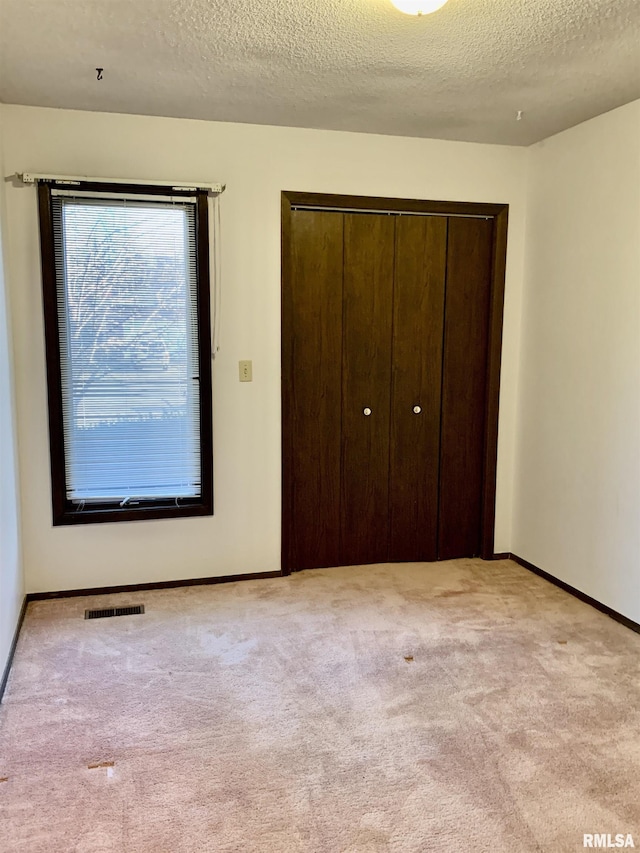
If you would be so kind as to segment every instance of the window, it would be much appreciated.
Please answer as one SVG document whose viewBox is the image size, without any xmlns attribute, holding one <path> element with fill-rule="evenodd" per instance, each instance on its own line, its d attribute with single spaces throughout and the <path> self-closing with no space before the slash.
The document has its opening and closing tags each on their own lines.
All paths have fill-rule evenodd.
<svg viewBox="0 0 640 853">
<path fill-rule="evenodd" d="M 83 183 L 71 188 L 53 180 L 39 184 L 39 200 L 48 387 L 53 516 L 54 525 L 212 514 L 211 360 L 209 296 L 208 204 L 206 192 L 153 186 L 130 186 Z"/>
</svg>

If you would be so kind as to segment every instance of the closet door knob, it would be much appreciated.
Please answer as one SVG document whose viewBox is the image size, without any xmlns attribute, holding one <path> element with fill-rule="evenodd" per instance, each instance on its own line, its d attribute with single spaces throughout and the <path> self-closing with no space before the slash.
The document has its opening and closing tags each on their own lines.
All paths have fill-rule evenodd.
<svg viewBox="0 0 640 853">
<path fill-rule="evenodd" d="M 417 405 L 413 407 L 413 413 L 416 414 L 420 414 L 422 410 L 420 406 L 418 405 Z"/>
<path fill-rule="evenodd" d="M 369 416 L 372 414 L 372 410 L 370 408 L 366 407 L 363 410 L 363 414 L 368 417 Z"/>
</svg>

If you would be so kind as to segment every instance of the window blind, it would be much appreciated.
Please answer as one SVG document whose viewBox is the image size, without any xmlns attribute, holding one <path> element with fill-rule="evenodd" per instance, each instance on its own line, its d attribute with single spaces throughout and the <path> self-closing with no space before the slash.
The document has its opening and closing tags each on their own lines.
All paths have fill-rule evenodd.
<svg viewBox="0 0 640 853">
<path fill-rule="evenodd" d="M 75 503 L 92 502 L 134 503 L 139 500 L 199 498 L 201 491 L 196 223 L 196 199 L 108 198 L 52 191 L 52 207 L 56 276 L 67 499 Z"/>
</svg>

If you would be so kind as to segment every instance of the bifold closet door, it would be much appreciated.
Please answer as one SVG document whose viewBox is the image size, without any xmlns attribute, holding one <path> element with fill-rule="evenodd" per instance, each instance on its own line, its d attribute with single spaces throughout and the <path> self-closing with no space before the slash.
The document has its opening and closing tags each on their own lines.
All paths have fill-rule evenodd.
<svg viewBox="0 0 640 853">
<path fill-rule="evenodd" d="M 485 485 L 489 322 L 492 296 L 494 220 L 457 214 L 413 215 L 290 208 L 283 236 L 283 566 L 286 570 L 395 561 L 428 561 L 481 554 L 483 492 Z"/>
<path fill-rule="evenodd" d="M 393 295 L 395 217 L 382 214 L 344 214 L 343 332 L 342 375 L 342 425 L 341 560 L 346 565 L 387 561 L 389 548 L 389 489 L 390 395 Z"/>
<path fill-rule="evenodd" d="M 291 211 L 291 230 L 290 274 L 294 285 L 284 304 L 287 334 L 283 339 L 287 348 L 283 353 L 283 380 L 287 385 L 287 404 L 283 409 L 283 432 L 288 445 L 284 453 L 284 480 L 289 483 L 290 493 L 284 496 L 284 510 L 288 517 L 284 555 L 287 568 L 303 568 L 341 565 L 340 545 L 341 419 L 342 392 L 343 234 L 344 215 L 338 213 L 311 211 Z"/>
<path fill-rule="evenodd" d="M 481 553 L 482 498 L 487 394 L 487 356 L 492 267 L 493 221 L 484 219 L 451 217 L 449 221 L 447 255 L 446 301 L 444 331 L 440 473 L 439 530 L 439 559 L 475 556 Z"/>
<path fill-rule="evenodd" d="M 444 217 L 418 216 L 398 216 L 396 221 L 395 264 L 393 312 L 393 339 L 389 497 L 390 518 L 389 561 L 431 561 L 437 559 L 438 509 L 443 332 L 448 220 Z"/>
</svg>

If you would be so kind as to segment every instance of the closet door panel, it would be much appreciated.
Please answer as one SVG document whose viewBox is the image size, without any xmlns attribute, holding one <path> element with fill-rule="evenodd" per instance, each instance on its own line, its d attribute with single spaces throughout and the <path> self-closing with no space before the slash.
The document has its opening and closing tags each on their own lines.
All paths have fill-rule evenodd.
<svg viewBox="0 0 640 853">
<path fill-rule="evenodd" d="M 284 338 L 289 341 L 290 351 L 283 352 L 283 399 L 284 435 L 289 437 L 289 452 L 284 454 L 283 483 L 290 488 L 289 520 L 283 527 L 289 531 L 289 542 L 284 544 L 285 558 L 288 550 L 288 568 L 293 569 L 340 565 L 340 515 L 341 401 L 342 339 L 343 214 L 313 211 L 294 211 L 291 215 L 291 293 L 283 294 L 283 316 L 290 327 Z"/>
<path fill-rule="evenodd" d="M 343 354 L 342 371 L 342 562 L 347 565 L 387 561 L 388 552 L 389 520 L 388 476 L 389 472 L 389 428 L 392 294 L 393 290 L 395 217 L 373 214 L 346 214 L 344 235 Z"/>
<path fill-rule="evenodd" d="M 438 497 L 443 331 L 447 233 L 447 219 L 443 217 L 402 216 L 397 219 L 394 290 L 390 471 L 390 561 L 430 561 L 437 559 Z"/>
<path fill-rule="evenodd" d="M 440 474 L 439 559 L 446 559 L 480 554 L 486 399 L 486 368 L 491 282 L 493 220 L 452 218 L 449 222 L 444 340 Z"/>
</svg>

